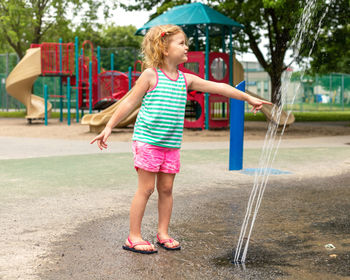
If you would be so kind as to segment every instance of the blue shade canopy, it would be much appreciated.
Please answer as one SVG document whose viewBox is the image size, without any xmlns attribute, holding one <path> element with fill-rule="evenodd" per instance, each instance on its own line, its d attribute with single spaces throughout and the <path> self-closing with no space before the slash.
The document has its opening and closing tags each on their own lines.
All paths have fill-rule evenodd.
<svg viewBox="0 0 350 280">
<path fill-rule="evenodd" d="M 169 24 L 177 25 L 182 27 L 188 37 L 194 37 L 197 30 L 200 36 L 201 35 L 205 36 L 205 27 L 210 25 L 210 36 L 222 36 L 223 32 L 228 35 L 230 28 L 233 34 L 238 32 L 245 27 L 215 10 L 201 3 L 193 3 L 189 4 L 177 6 L 148 22 L 142 27 L 136 31 L 136 35 L 145 35 L 148 29 L 154 26 Z"/>
</svg>

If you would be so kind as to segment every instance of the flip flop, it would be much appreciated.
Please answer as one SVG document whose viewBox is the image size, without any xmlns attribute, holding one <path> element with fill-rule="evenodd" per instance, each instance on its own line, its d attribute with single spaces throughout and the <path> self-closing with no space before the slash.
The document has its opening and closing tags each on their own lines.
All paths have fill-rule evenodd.
<svg viewBox="0 0 350 280">
<path fill-rule="evenodd" d="M 150 251 L 142 250 L 138 250 L 134 248 L 135 246 L 140 245 L 151 245 L 151 243 L 147 241 L 133 242 L 132 243 L 129 237 L 128 238 L 128 242 L 129 242 L 131 246 L 124 245 L 121 247 L 125 250 L 131 251 L 136 253 L 147 254 L 151 254 L 159 252 L 156 250 Z"/>
<path fill-rule="evenodd" d="M 157 234 L 157 240 L 158 240 L 157 244 L 163 248 L 167 250 L 180 250 L 181 248 L 181 246 L 180 245 L 176 247 L 169 247 L 165 246 L 165 243 L 171 243 L 175 240 L 173 238 L 167 239 L 163 239 L 162 241 L 159 237 L 158 232 Z"/>
</svg>

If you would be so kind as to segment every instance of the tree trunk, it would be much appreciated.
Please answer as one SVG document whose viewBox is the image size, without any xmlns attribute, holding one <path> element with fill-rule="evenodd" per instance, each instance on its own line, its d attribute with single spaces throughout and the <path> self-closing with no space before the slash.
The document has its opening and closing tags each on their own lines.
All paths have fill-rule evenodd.
<svg viewBox="0 0 350 280">
<path fill-rule="evenodd" d="M 281 75 L 275 74 L 271 75 L 270 73 L 271 83 L 271 102 L 279 106 L 281 105 Z"/>
</svg>

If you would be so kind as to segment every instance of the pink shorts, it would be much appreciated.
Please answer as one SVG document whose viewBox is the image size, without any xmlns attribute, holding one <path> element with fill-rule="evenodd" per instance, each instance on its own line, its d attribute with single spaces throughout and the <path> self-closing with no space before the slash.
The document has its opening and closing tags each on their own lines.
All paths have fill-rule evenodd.
<svg viewBox="0 0 350 280">
<path fill-rule="evenodd" d="M 134 156 L 134 166 L 137 171 L 139 167 L 144 170 L 152 172 L 175 173 L 179 173 L 180 167 L 180 149 L 176 148 L 169 148 L 157 146 L 142 142 L 138 141 L 133 141 L 132 149 Z"/>
</svg>

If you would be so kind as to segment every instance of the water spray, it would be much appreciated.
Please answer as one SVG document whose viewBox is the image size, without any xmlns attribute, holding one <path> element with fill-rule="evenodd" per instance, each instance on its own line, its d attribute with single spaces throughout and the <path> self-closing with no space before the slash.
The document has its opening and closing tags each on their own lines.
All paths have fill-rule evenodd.
<svg viewBox="0 0 350 280">
<path fill-rule="evenodd" d="M 282 93 L 286 92 L 290 81 L 290 76 L 285 77 L 288 82 L 284 83 L 279 92 L 279 96 L 281 96 L 280 106 L 273 106 L 271 120 L 275 120 L 275 122 L 270 121 L 264 142 L 259 162 L 259 168 L 255 173 L 254 184 L 249 199 L 244 219 L 242 225 L 236 249 L 234 255 L 233 264 L 245 264 L 250 239 L 254 225 L 266 186 L 271 172 L 271 168 L 276 156 L 286 127 L 287 121 L 292 111 L 288 111 L 288 115 L 284 122 L 283 127 L 276 145 L 275 144 L 278 126 L 281 117 L 282 109 L 285 103 L 285 97 Z M 304 9 L 299 22 L 296 27 L 297 32 L 291 44 L 294 53 L 293 55 L 295 59 L 299 56 L 300 50 L 311 24 L 312 14 L 315 10 L 316 6 L 316 0 L 308 1 Z M 310 56 L 321 29 L 322 22 L 329 8 L 327 7 L 319 22 L 317 31 L 315 35 L 314 40 L 309 52 L 309 56 Z M 292 103 L 293 105 L 300 86 L 299 84 L 292 99 Z M 306 69 L 302 69 L 302 78 Z M 289 75 L 291 74 L 285 71 L 284 75 Z"/>
</svg>

